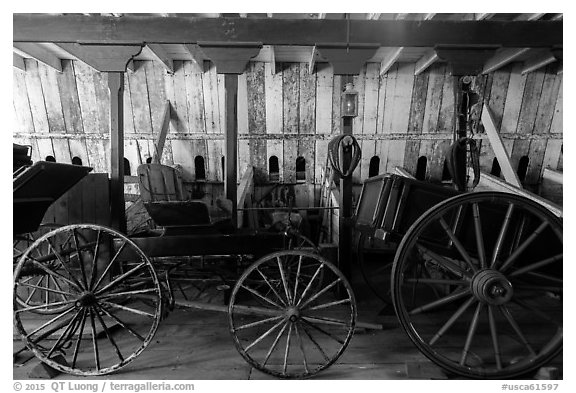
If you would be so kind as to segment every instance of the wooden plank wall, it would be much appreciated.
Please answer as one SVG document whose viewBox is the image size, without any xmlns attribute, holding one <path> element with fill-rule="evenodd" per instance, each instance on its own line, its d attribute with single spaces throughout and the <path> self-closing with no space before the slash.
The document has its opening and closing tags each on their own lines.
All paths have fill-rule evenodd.
<svg viewBox="0 0 576 393">
<path fill-rule="evenodd" d="M 246 165 L 254 166 L 256 181 L 261 184 L 268 181 L 268 160 L 273 154 L 278 158 L 281 182 L 296 182 L 296 159 L 301 156 L 306 160 L 306 183 L 311 185 L 320 183 L 320 170 L 326 163 L 326 147 L 329 140 L 340 131 L 340 95 L 343 77 L 334 75 L 329 65 L 320 63 L 313 74 L 308 73 L 308 63 L 278 63 L 274 75 L 269 64 L 251 61 L 238 83 L 239 179 Z M 451 142 L 454 124 L 454 80 L 444 63 L 435 64 L 422 74 L 414 77 L 414 63 L 398 63 L 380 77 L 378 63 L 368 63 L 354 80 L 359 96 L 359 115 L 354 121 L 354 132 L 363 148 L 363 159 L 353 177 L 358 183 L 367 177 L 370 159 L 376 154 L 380 159 L 379 173 L 392 172 L 395 166 L 403 166 L 414 175 L 418 158 L 425 155 L 428 160 L 426 179 L 433 181 L 441 180 L 445 152 Z M 181 165 L 185 181 L 195 180 L 194 157 L 204 156 L 207 181 L 222 181 L 222 159 L 224 144 L 224 82 L 211 62 L 205 61 L 203 72 L 197 72 L 189 61 L 174 61 L 175 74 L 167 74 L 157 62 L 136 61 L 136 72 L 128 71 L 125 80 L 125 153 L 134 175 L 137 165 L 153 155 L 154 141 L 161 127 L 164 100 L 170 100 L 172 107 L 170 128 L 162 157 L 163 163 Z M 15 142 L 32 145 L 33 159 L 38 160 L 52 154 L 59 162 L 68 162 L 76 156 L 99 172 L 106 172 L 109 164 L 108 105 L 107 76 L 78 61 L 64 60 L 62 74 L 31 59 L 26 59 L 26 72 L 13 68 L 15 119 L 13 133 Z M 478 77 L 474 82 L 493 112 L 515 167 L 523 155 L 530 158 L 526 184 L 538 183 L 542 168 L 562 169 L 562 75 L 556 75 L 554 64 L 522 76 L 520 64 L 511 64 L 489 75 Z M 483 140 L 481 166 L 484 171 L 490 172 L 494 155 L 486 137 L 481 133 L 477 136 Z M 300 199 L 313 198 L 304 194 Z"/>
</svg>

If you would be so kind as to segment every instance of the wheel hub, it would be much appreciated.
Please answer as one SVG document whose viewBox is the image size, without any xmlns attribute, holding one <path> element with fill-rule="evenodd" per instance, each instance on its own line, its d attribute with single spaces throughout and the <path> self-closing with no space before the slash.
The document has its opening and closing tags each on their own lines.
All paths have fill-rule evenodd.
<svg viewBox="0 0 576 393">
<path fill-rule="evenodd" d="M 288 319 L 292 322 L 294 322 L 298 320 L 300 316 L 300 315 L 299 311 L 297 307 L 289 307 L 286 311 L 286 315 Z"/>
<path fill-rule="evenodd" d="M 88 307 L 92 306 L 97 303 L 96 302 L 96 296 L 91 292 L 86 292 L 85 294 L 84 292 L 76 302 L 76 306 L 79 307 Z"/>
<path fill-rule="evenodd" d="M 511 283 L 503 274 L 496 270 L 486 269 L 476 273 L 471 282 L 471 290 L 475 297 L 480 301 L 493 305 L 500 305 L 509 302 L 513 295 L 513 288 Z"/>
</svg>

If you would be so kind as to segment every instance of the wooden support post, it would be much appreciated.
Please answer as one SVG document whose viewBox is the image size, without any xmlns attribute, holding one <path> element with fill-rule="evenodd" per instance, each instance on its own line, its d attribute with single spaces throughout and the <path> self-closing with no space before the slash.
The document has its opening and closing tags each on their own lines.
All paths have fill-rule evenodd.
<svg viewBox="0 0 576 393">
<path fill-rule="evenodd" d="M 235 228 L 237 225 L 237 145 L 238 141 L 237 124 L 237 102 L 238 80 L 238 75 L 234 74 L 225 74 L 225 81 L 226 129 L 225 152 L 225 164 L 226 168 L 225 179 L 225 192 L 226 198 L 232 201 L 232 223 Z"/>
<path fill-rule="evenodd" d="M 110 139 L 111 143 L 110 194 L 110 205 L 111 223 L 112 227 L 124 233 L 126 232 L 125 202 L 124 197 L 124 140 L 123 107 L 124 72 L 108 72 L 108 87 L 110 91 Z"/>
</svg>

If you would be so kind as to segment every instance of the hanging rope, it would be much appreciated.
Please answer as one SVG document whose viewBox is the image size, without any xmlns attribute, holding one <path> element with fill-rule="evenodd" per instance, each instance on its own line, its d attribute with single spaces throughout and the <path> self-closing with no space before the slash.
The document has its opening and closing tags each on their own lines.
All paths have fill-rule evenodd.
<svg viewBox="0 0 576 393">
<path fill-rule="evenodd" d="M 462 171 L 467 172 L 467 166 L 463 167 L 459 165 L 457 159 L 459 152 L 467 152 L 467 157 L 469 157 L 470 163 L 474 173 L 474 178 L 472 188 L 475 188 L 479 182 L 480 178 L 479 149 L 475 139 L 466 137 L 462 137 L 450 146 L 446 155 L 448 169 L 453 180 L 458 190 L 463 192 L 466 191 L 467 176 L 466 175 L 462 176 Z M 461 180 L 462 178 L 466 179 L 465 183 L 462 184 Z"/>
<path fill-rule="evenodd" d="M 341 178 L 347 178 L 351 176 L 361 159 L 361 149 L 356 139 L 350 135 L 340 135 L 333 138 L 328 145 L 328 158 L 333 169 Z M 344 168 L 344 153 L 351 151 L 351 158 L 350 165 L 346 168 Z"/>
</svg>

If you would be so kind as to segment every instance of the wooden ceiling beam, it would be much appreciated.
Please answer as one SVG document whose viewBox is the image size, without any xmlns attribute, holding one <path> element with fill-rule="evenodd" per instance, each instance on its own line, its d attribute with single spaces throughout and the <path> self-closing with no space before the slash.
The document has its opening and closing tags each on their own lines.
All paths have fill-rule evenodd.
<svg viewBox="0 0 576 393">
<path fill-rule="evenodd" d="M 23 57 L 15 53 L 13 53 L 13 67 L 17 68 L 23 71 L 27 71 L 26 70 L 24 59 Z"/>
<path fill-rule="evenodd" d="M 184 44 L 183 46 L 192 58 L 193 69 L 198 73 L 204 73 L 204 60 L 207 60 L 205 55 L 197 44 Z"/>
<path fill-rule="evenodd" d="M 478 20 L 486 20 L 491 18 L 496 14 L 492 13 L 479 13 L 475 14 L 475 19 Z"/>
<path fill-rule="evenodd" d="M 404 49 L 404 47 L 398 47 L 396 48 L 391 48 L 386 54 L 381 62 L 380 69 L 380 75 L 383 75 L 388 72 L 388 71 L 396 61 L 397 61 Z"/>
<path fill-rule="evenodd" d="M 543 13 L 535 13 L 531 14 L 521 14 L 514 19 L 516 21 L 534 21 L 542 18 L 545 14 Z"/>
<path fill-rule="evenodd" d="M 434 49 L 432 49 L 419 59 L 416 63 L 415 68 L 414 75 L 418 75 L 425 71 L 428 68 L 440 58 Z"/>
<path fill-rule="evenodd" d="M 33 43 L 14 43 L 14 49 L 17 53 L 19 55 L 23 57 L 31 57 L 40 62 L 62 73 L 62 67 L 61 60 L 49 51 L 43 47 L 37 44 Z"/>
<path fill-rule="evenodd" d="M 308 68 L 309 74 L 312 74 L 314 71 L 314 69 L 316 62 L 317 57 L 319 52 L 318 51 L 316 46 L 313 46 L 312 48 L 311 57 Z"/>
<path fill-rule="evenodd" d="M 333 68 L 334 75 L 359 75 L 362 68 L 368 59 L 372 58 L 378 48 L 376 47 L 361 47 L 357 48 L 349 47 L 318 46 L 317 49 L 325 59 L 326 58 Z"/>
<path fill-rule="evenodd" d="M 379 20 L 379 19 L 381 15 L 381 13 L 369 13 L 367 19 L 370 20 Z"/>
<path fill-rule="evenodd" d="M 482 74 L 486 74 L 497 70 L 512 62 L 530 50 L 530 48 L 505 48 L 499 50 L 493 57 L 487 60 L 482 71 Z"/>
<path fill-rule="evenodd" d="M 275 47 L 272 45 L 268 45 L 270 46 L 267 46 L 270 53 L 270 67 L 271 73 L 272 75 L 276 74 L 276 68 L 275 51 Z"/>
<path fill-rule="evenodd" d="M 172 74 L 174 73 L 174 69 L 173 60 L 167 53 L 161 44 L 149 44 L 145 47 L 153 57 L 162 64 L 166 71 Z"/>
<path fill-rule="evenodd" d="M 521 72 L 522 75 L 534 71 L 544 67 L 549 64 L 556 62 L 558 60 L 556 56 L 550 51 L 543 53 L 528 59 L 524 62 L 524 66 Z"/>
<path fill-rule="evenodd" d="M 517 47 L 550 47 L 563 45 L 563 21 L 520 21 L 512 23 L 508 21 L 461 21 L 361 20 L 237 18 L 187 18 L 183 17 L 167 18 L 155 16 L 125 16 L 121 18 L 97 16 L 24 14 L 13 14 L 13 42 L 70 42 L 117 45 L 152 43 L 194 43 L 205 41 L 233 44 L 244 42 L 259 42 L 269 45 L 294 45 L 311 46 L 316 44 L 343 45 L 356 45 L 434 47 L 435 45 Z"/>
<path fill-rule="evenodd" d="M 326 13 L 319 13 L 318 15 L 318 19 L 325 19 L 326 17 Z"/>
<path fill-rule="evenodd" d="M 202 51 L 216 66 L 217 73 L 222 74 L 240 74 L 244 73 L 246 66 L 251 58 L 252 58 L 258 54 L 262 48 L 262 45 L 257 43 L 249 44 L 245 44 L 241 46 L 232 46 L 209 43 L 203 43 L 198 45 Z"/>
<path fill-rule="evenodd" d="M 130 62 L 135 56 L 139 54 L 142 48 L 136 45 L 85 45 L 70 43 L 59 43 L 58 46 L 78 59 L 98 71 L 103 72 L 125 72 Z"/>
</svg>

